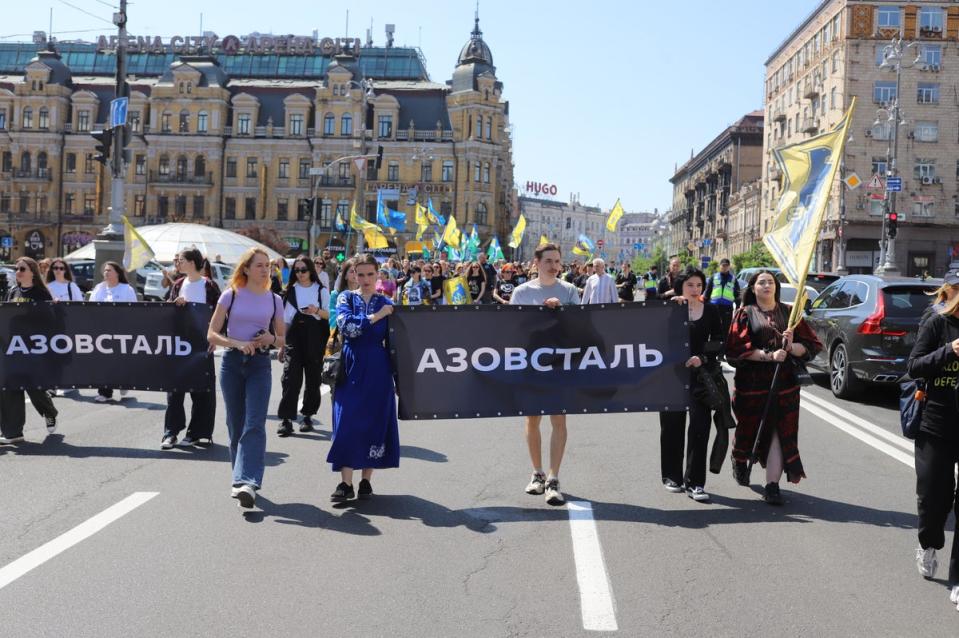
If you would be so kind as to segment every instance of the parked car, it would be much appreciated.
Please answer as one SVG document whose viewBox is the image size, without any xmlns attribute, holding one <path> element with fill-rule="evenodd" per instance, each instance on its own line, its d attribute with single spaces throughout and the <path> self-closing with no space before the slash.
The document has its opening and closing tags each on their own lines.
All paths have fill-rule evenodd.
<svg viewBox="0 0 959 638">
<path fill-rule="evenodd" d="M 794 304 L 797 296 L 797 289 L 790 284 L 780 283 L 780 301 L 789 304 Z M 807 284 L 805 287 L 807 299 L 807 307 L 818 298 L 820 293 L 813 287 Z"/>
<path fill-rule="evenodd" d="M 832 273 L 809 273 L 806 280 L 806 284 L 813 287 L 816 290 L 820 292 L 840 278 L 840 275 Z"/>
<path fill-rule="evenodd" d="M 74 277 L 74 281 L 84 294 L 90 292 L 94 286 L 95 272 L 95 260 L 91 259 L 83 259 L 68 262 Z"/>
<path fill-rule="evenodd" d="M 746 268 L 736 273 L 736 278 L 739 282 L 740 289 L 745 290 L 749 280 L 755 273 L 764 270 L 773 273 L 780 283 L 787 283 L 787 279 L 780 269 L 775 267 L 749 267 L 751 268 Z"/>
<path fill-rule="evenodd" d="M 163 274 L 162 271 L 153 271 L 147 275 L 143 291 L 143 299 L 146 301 L 161 301 L 165 298 L 168 289 L 162 285 Z M 222 291 L 225 289 L 234 269 L 230 266 L 222 263 L 213 263 L 211 266 L 215 281 Z"/>
<path fill-rule="evenodd" d="M 935 279 L 924 280 L 870 275 L 850 275 L 839 279 L 824 289 L 805 315 L 806 322 L 816 333 L 825 348 L 809 365 L 830 374 L 830 389 L 838 398 L 851 398 L 867 384 L 893 384 L 906 374 L 906 364 L 917 335 L 920 317 L 932 301 L 927 293 L 938 288 L 943 281 Z"/>
</svg>

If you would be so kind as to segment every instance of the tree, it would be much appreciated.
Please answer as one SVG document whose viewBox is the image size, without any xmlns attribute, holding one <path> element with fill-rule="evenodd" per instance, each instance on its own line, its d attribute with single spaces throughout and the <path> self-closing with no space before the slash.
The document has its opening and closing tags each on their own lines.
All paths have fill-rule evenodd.
<svg viewBox="0 0 959 638">
<path fill-rule="evenodd" d="M 287 254 L 290 249 L 289 243 L 282 238 L 275 229 L 261 226 L 250 226 L 236 231 L 239 234 L 248 237 L 265 245 L 283 255 Z"/>
<path fill-rule="evenodd" d="M 731 259 L 737 272 L 746 268 L 761 267 L 775 267 L 777 264 L 768 250 L 762 242 L 755 242 L 748 251 L 735 255 Z"/>
</svg>

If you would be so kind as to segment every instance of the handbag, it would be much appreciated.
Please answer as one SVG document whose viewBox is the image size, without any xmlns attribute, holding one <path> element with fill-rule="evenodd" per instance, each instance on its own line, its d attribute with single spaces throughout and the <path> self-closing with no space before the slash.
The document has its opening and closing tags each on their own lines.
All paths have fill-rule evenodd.
<svg viewBox="0 0 959 638">
<path fill-rule="evenodd" d="M 809 386 L 814 384 L 814 380 L 808 370 L 806 363 L 802 360 L 792 356 L 793 370 L 796 383 L 800 386 Z"/>
<path fill-rule="evenodd" d="M 337 386 L 341 382 L 344 373 L 341 360 L 342 350 L 342 341 L 340 337 L 338 328 L 335 328 L 331 334 L 326 347 L 326 352 L 324 357 L 320 376 L 321 382 L 333 387 Z"/>
<path fill-rule="evenodd" d="M 900 423 L 903 436 L 909 439 L 914 439 L 918 436 L 926 400 L 926 382 L 921 379 L 911 379 L 900 382 Z"/>
</svg>

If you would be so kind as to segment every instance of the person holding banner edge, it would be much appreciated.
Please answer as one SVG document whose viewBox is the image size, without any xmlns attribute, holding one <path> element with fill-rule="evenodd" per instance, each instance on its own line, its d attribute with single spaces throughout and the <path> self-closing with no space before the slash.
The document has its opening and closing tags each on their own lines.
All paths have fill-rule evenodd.
<svg viewBox="0 0 959 638">
<path fill-rule="evenodd" d="M 743 294 L 743 303 L 734 316 L 726 344 L 726 360 L 736 368 L 733 407 L 737 422 L 732 456 L 734 477 L 740 485 L 749 485 L 747 464 L 754 450 L 766 471 L 763 499 L 771 505 L 783 505 L 779 482 L 784 470 L 790 483 L 798 483 L 805 475 L 798 449 L 798 431 L 800 391 L 791 357 L 807 362 L 824 347 L 813 332 L 801 318 L 793 330 L 788 326 L 791 307 L 780 302 L 780 283 L 772 272 L 763 269 L 751 277 Z M 768 399 L 770 408 L 763 419 Z M 777 363 L 781 367 L 776 375 Z"/>
<path fill-rule="evenodd" d="M 285 346 L 285 326 L 281 299 L 271 291 L 272 266 L 268 255 L 263 249 L 254 247 L 247 250 L 241 257 L 230 281 L 229 287 L 220 297 L 210 323 L 207 337 L 210 344 L 227 348 L 221 362 L 220 383 L 226 410 L 233 480 L 231 496 L 238 499 L 241 508 L 252 508 L 263 479 L 266 449 L 265 425 L 272 383 L 269 348 Z"/>
<path fill-rule="evenodd" d="M 90 302 L 108 302 L 112 303 L 125 302 L 137 302 L 138 298 L 135 290 L 128 282 L 125 270 L 118 262 L 108 261 L 104 263 L 102 272 L 103 280 L 92 289 L 89 299 Z M 113 396 L 113 388 L 99 388 L 95 401 L 102 403 L 110 401 Z M 121 397 L 127 395 L 127 390 L 120 390 Z"/>
<path fill-rule="evenodd" d="M 550 415 L 552 431 L 550 440 L 549 475 L 543 473 L 542 466 L 542 443 L 540 431 L 541 416 L 526 416 L 526 439 L 533 472 L 525 493 L 533 495 L 544 495 L 548 504 L 556 506 L 565 504 L 565 499 L 560 490 L 559 471 L 565 450 L 567 439 L 566 414 Z M 510 305 L 542 305 L 552 309 L 563 305 L 577 305 L 581 302 L 579 292 L 574 285 L 558 279 L 562 263 L 561 249 L 556 244 L 548 243 L 537 247 L 534 252 L 534 264 L 538 273 L 538 277 L 515 288 L 509 300 Z"/>
</svg>

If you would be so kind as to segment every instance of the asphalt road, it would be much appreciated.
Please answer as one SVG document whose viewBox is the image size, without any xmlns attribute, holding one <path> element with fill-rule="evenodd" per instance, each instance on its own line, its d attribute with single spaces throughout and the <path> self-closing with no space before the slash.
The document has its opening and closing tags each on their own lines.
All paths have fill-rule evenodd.
<svg viewBox="0 0 959 638">
<path fill-rule="evenodd" d="M 266 476 L 256 513 L 242 515 L 229 495 L 230 476 L 221 403 L 215 449 L 159 451 L 165 396 L 142 392 L 118 405 L 93 404 L 91 390 L 80 399 L 60 398 L 61 427 L 50 437 L 28 405 L 27 444 L 0 449 L 0 636 L 124 636 L 575 636 L 605 634 L 583 628 L 606 627 L 623 636 L 957 636 L 959 617 L 944 582 L 947 556 L 936 581 L 924 581 L 915 570 L 915 500 L 910 448 L 897 442 L 897 412 L 891 392 L 872 392 L 859 403 L 839 402 L 822 386 L 805 390 L 799 443 L 809 478 L 797 486 L 783 484 L 787 506 L 773 509 L 758 499 L 759 468 L 752 489 L 735 485 L 727 466 L 708 479 L 709 505 L 662 490 L 656 414 L 572 417 L 561 486 L 575 508 L 554 508 L 523 492 L 529 473 L 520 419 L 401 422 L 402 468 L 374 475 L 375 499 L 333 508 L 327 497 L 339 480 L 324 461 L 329 444 L 329 399 L 324 397 L 321 432 L 278 439 L 271 419 Z M 12 578 L 10 565 L 20 566 L 37 558 Z"/>
</svg>

